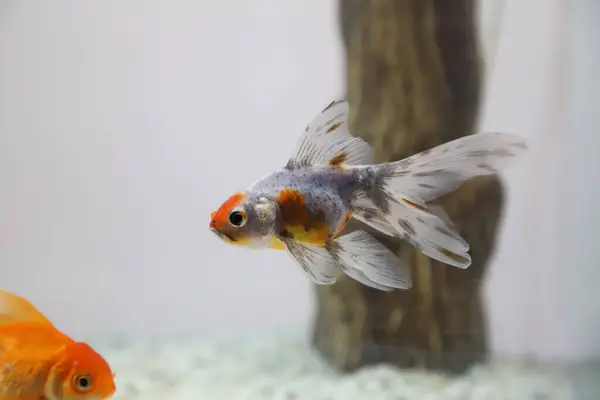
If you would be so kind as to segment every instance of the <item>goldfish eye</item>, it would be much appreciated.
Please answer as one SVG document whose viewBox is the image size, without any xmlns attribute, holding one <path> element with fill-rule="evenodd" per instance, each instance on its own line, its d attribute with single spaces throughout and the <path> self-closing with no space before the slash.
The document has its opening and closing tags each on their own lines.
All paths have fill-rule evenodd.
<svg viewBox="0 0 600 400">
<path fill-rule="evenodd" d="M 93 381 L 91 375 L 87 373 L 79 373 L 74 376 L 72 381 L 73 387 L 77 392 L 84 393 L 89 392 L 92 388 Z"/>
<path fill-rule="evenodd" d="M 233 209 L 229 214 L 228 219 L 230 224 L 235 227 L 241 227 L 246 223 L 247 217 L 246 213 L 243 210 L 239 209 Z"/>
</svg>

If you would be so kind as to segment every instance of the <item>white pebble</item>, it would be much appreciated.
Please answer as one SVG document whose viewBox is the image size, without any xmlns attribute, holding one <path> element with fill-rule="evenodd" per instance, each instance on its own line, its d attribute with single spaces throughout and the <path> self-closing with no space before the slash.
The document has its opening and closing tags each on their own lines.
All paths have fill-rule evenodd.
<svg viewBox="0 0 600 400">
<path fill-rule="evenodd" d="M 113 347 L 95 346 L 106 357 L 116 374 L 117 390 L 114 400 L 131 400 L 155 398 L 167 398 L 171 400 L 363 400 L 517 400 L 525 399 L 540 400 L 563 400 L 577 398 L 575 390 L 581 389 L 582 381 L 574 386 L 567 374 L 561 375 L 546 369 L 505 362 L 476 367 L 466 374 L 456 378 L 449 378 L 437 373 L 420 371 L 402 370 L 384 365 L 367 367 L 355 373 L 346 375 L 335 373 L 317 357 L 307 341 L 293 336 L 276 336 L 256 339 L 222 338 L 217 341 L 193 342 L 174 341 L 169 343 L 147 342 L 120 342 Z M 599 383 L 593 380 L 590 385 Z"/>
</svg>

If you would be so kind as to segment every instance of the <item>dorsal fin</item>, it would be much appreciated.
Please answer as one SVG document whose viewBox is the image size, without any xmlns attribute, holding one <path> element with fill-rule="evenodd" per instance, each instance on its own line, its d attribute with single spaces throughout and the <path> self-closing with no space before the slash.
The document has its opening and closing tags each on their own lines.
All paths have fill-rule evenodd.
<svg viewBox="0 0 600 400">
<path fill-rule="evenodd" d="M 351 165 L 364 165 L 373 163 L 373 152 L 370 146 L 360 138 L 351 136 L 348 129 L 348 103 L 344 100 L 338 100 L 332 102 L 319 113 L 307 126 L 304 133 L 300 137 L 292 154 L 285 168 L 291 170 L 313 165 L 324 165 L 339 166 L 344 164 Z"/>
<path fill-rule="evenodd" d="M 349 106 L 347 101 L 343 100 L 334 100 L 318 113 L 305 128 L 304 135 L 311 136 L 318 136 L 324 133 L 331 133 L 335 131 L 345 134 L 348 134 L 348 126 Z"/>
<path fill-rule="evenodd" d="M 0 289 L 0 326 L 18 323 L 38 323 L 46 325 L 53 326 L 51 322 L 27 300 L 9 292 Z"/>
</svg>

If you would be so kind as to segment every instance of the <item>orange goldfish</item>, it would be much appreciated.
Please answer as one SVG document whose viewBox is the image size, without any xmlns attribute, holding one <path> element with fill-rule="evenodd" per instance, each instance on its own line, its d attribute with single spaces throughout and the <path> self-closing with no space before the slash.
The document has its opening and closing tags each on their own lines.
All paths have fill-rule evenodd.
<svg viewBox="0 0 600 400">
<path fill-rule="evenodd" d="M 16 295 L 0 290 L 0 400 L 97 400 L 110 398 L 116 391 L 114 375 L 105 359 L 87 344 L 75 341 L 59 331 L 28 301 Z"/>
<path fill-rule="evenodd" d="M 428 203 L 460 187 L 464 181 L 474 176 L 494 174 L 509 166 L 528 148 L 521 136 L 505 133 L 482 133 L 465 136 L 398 161 L 375 164 L 372 149 L 364 140 L 350 135 L 348 128 L 349 107 L 347 101 L 333 101 L 309 123 L 284 167 L 257 181 L 246 189 L 231 195 L 211 216 L 209 229 L 227 243 L 262 248 L 285 250 L 316 284 L 333 284 L 339 270 L 365 285 L 384 291 L 409 288 L 413 285 L 409 273 L 397 256 L 364 230 L 360 229 L 342 235 L 342 231 L 352 217 L 388 235 L 402 238 L 429 257 L 455 267 L 466 268 L 471 264 L 468 244 L 460 235 L 441 207 Z"/>
</svg>

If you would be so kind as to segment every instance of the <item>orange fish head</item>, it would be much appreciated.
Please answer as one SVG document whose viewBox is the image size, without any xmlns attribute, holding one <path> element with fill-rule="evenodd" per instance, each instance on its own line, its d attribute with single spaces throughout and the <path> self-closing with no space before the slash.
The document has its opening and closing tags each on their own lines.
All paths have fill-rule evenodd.
<svg viewBox="0 0 600 400">
<path fill-rule="evenodd" d="M 261 199 L 255 201 L 249 198 L 243 193 L 236 193 L 228 198 L 217 210 L 211 213 L 211 220 L 209 226 L 210 230 L 216 234 L 222 240 L 230 244 L 254 247 L 266 247 L 270 242 L 266 238 L 272 235 L 274 229 L 276 214 L 274 210 L 266 209 Z"/>
<path fill-rule="evenodd" d="M 115 376 L 106 360 L 86 343 L 75 342 L 67 345 L 60 350 L 55 357 L 56 361 L 50 372 L 45 389 L 47 398 L 59 398 L 64 400 L 103 399 L 110 399 L 117 389 L 114 380 Z"/>
</svg>

